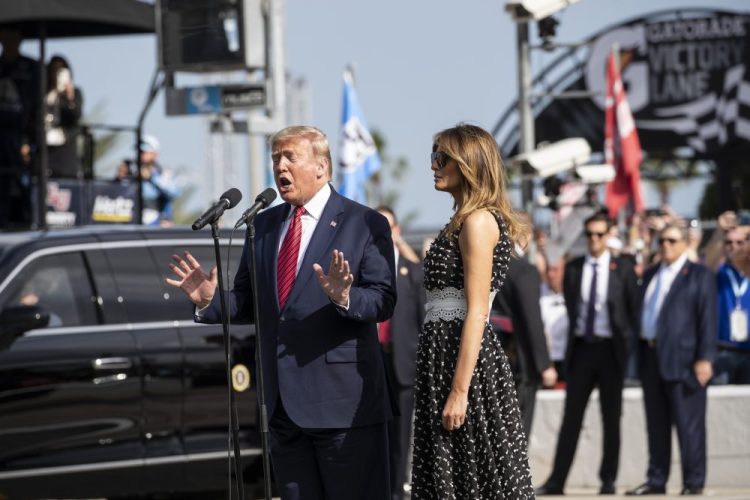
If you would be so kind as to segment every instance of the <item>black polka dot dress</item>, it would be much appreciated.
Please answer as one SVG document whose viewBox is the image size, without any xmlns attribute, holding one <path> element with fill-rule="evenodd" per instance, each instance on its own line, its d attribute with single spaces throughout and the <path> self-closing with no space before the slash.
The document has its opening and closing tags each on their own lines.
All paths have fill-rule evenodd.
<svg viewBox="0 0 750 500">
<path fill-rule="evenodd" d="M 465 316 L 464 275 L 458 240 L 460 229 L 452 234 L 438 236 L 432 245 L 424 261 L 424 283 L 428 298 L 426 318 L 419 339 L 415 396 L 415 417 L 412 498 L 416 500 L 459 499 L 534 499 L 528 463 L 526 437 L 524 433 L 513 380 L 506 356 L 490 325 L 486 326 L 479 355 L 470 385 L 466 422 L 458 430 L 446 431 L 441 424 L 442 411 L 450 390 L 459 351 L 460 337 Z M 494 251 L 491 290 L 497 291 L 504 281 L 512 248 L 505 225 L 500 216 L 496 216 L 502 235 Z"/>
</svg>

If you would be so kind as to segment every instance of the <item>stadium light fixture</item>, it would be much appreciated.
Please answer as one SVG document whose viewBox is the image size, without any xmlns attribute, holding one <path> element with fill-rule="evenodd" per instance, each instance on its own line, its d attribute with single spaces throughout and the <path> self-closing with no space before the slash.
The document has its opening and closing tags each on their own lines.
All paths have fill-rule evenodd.
<svg viewBox="0 0 750 500">
<path fill-rule="evenodd" d="M 524 176 L 536 176 L 544 179 L 575 168 L 587 163 L 591 156 L 591 149 L 587 141 L 582 138 L 571 138 L 562 140 L 526 153 L 519 154 L 511 159 L 511 164 L 520 168 Z"/>
</svg>

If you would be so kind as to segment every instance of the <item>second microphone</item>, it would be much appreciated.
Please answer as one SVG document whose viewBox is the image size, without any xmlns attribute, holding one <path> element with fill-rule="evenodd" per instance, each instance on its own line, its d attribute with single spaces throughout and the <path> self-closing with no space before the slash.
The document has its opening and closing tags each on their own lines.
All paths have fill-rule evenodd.
<svg viewBox="0 0 750 500">
<path fill-rule="evenodd" d="M 273 202 L 277 196 L 276 191 L 272 188 L 268 188 L 257 196 L 253 205 L 245 211 L 234 227 L 236 229 L 250 220 L 261 210 L 265 208 Z"/>
<path fill-rule="evenodd" d="M 192 225 L 192 230 L 198 230 L 208 224 L 213 223 L 228 209 L 235 207 L 242 200 L 242 194 L 237 188 L 231 188 L 222 194 L 218 202 L 205 211 Z"/>
</svg>

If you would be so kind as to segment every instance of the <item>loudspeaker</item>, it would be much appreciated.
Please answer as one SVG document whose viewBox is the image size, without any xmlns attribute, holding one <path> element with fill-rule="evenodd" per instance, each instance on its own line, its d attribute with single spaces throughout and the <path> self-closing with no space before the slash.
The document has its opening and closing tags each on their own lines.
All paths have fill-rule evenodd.
<svg viewBox="0 0 750 500">
<path fill-rule="evenodd" d="M 161 70 L 172 71 L 203 72 L 261 68 L 265 66 L 265 42 L 264 23 L 260 0 L 158 0 L 156 4 L 156 20 L 159 51 L 159 62 Z"/>
</svg>

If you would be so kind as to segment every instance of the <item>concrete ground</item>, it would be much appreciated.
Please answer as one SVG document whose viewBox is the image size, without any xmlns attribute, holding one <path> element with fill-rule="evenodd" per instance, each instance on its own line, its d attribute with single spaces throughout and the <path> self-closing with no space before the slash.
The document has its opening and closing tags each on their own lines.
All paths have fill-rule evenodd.
<svg viewBox="0 0 750 500">
<path fill-rule="evenodd" d="M 716 497 L 730 495 L 733 490 L 739 498 L 750 499 L 750 428 L 747 417 L 750 413 L 750 386 L 713 386 L 708 389 L 709 399 L 706 418 L 707 436 L 707 462 L 706 491 L 716 492 Z M 624 491 L 644 482 L 648 462 L 647 435 L 641 388 L 626 388 L 623 395 L 623 416 L 621 420 L 621 446 L 617 481 L 618 491 Z M 537 392 L 536 407 L 530 440 L 529 455 L 533 484 L 540 487 L 551 472 L 562 417 L 565 393 L 557 390 Z M 583 423 L 574 461 L 566 482 L 566 492 L 582 488 L 586 491 L 592 491 L 599 486 L 599 469 L 602 452 L 602 427 L 598 396 L 596 389 L 590 399 Z M 679 493 L 682 482 L 680 455 L 677 439 L 673 435 L 672 464 L 666 490 Z"/>
<path fill-rule="evenodd" d="M 618 495 L 608 496 L 599 496 L 596 488 L 567 488 L 565 496 L 551 496 L 537 497 L 540 499 L 555 499 L 557 498 L 566 500 L 587 499 L 598 498 L 602 499 L 623 500 L 637 498 L 624 495 L 626 488 L 618 488 Z M 703 495 L 694 497 L 695 498 L 720 498 L 724 500 L 750 500 L 750 488 L 706 488 Z M 639 498 L 655 500 L 676 499 L 684 499 L 689 497 L 679 496 L 679 489 L 670 488 L 666 495 L 658 495 L 638 497 Z"/>
<path fill-rule="evenodd" d="M 618 495 L 599 496 L 597 488 L 566 488 L 564 496 L 545 496 L 537 497 L 538 500 L 547 499 L 553 500 L 557 499 L 564 500 L 588 500 L 596 498 L 603 500 L 632 500 L 637 497 L 625 496 L 626 487 L 617 487 Z M 750 500 L 750 487 L 746 488 L 706 488 L 702 496 L 696 496 L 695 499 L 708 498 L 719 498 L 723 500 Z M 673 488 L 668 488 L 667 495 L 657 495 L 638 497 L 647 500 L 685 499 L 689 497 L 679 496 L 679 489 Z M 408 494 L 405 498 L 411 498 Z"/>
</svg>

